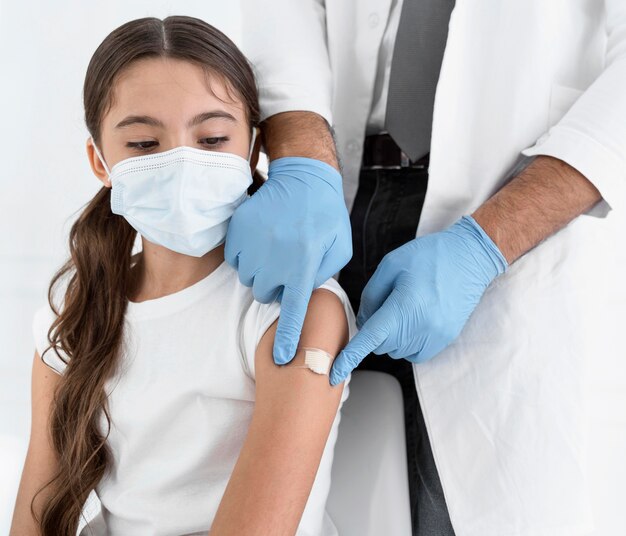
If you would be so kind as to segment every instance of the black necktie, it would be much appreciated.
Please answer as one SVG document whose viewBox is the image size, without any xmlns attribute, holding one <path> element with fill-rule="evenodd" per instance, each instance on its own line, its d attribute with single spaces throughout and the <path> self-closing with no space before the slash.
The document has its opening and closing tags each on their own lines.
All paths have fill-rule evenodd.
<svg viewBox="0 0 626 536">
<path fill-rule="evenodd" d="M 435 91 L 439 75 L 448 32 L 448 24 L 455 0 L 404 0 L 392 58 L 385 123 L 386 129 L 401 149 L 414 162 L 429 152 Z"/>
</svg>

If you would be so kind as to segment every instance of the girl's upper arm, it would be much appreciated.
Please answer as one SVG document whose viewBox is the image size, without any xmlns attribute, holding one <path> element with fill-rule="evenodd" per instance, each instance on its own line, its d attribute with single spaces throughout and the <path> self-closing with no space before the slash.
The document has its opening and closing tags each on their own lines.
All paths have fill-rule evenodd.
<svg viewBox="0 0 626 536">
<path fill-rule="evenodd" d="M 10 534 L 21 535 L 39 534 L 30 510 L 31 502 L 36 492 L 40 489 L 55 475 L 57 468 L 57 460 L 52 447 L 49 434 L 49 418 L 54 392 L 59 383 L 61 376 L 42 361 L 39 353 L 35 351 L 33 362 L 31 384 L 31 428 L 29 444 L 24 464 L 14 510 Z M 34 505 L 35 511 L 39 514 L 42 502 L 46 495 L 46 490 L 37 496 Z"/>
<path fill-rule="evenodd" d="M 331 387 L 328 376 L 318 374 L 302 367 L 304 363 L 303 352 L 299 350 L 291 363 L 283 366 L 274 365 L 272 351 L 277 322 L 274 322 L 260 340 L 255 357 L 256 381 L 256 399 L 254 413 L 247 437 L 215 518 L 210 534 L 267 535 L 283 535 L 295 533 L 308 498 L 343 393 L 343 384 Z M 348 322 L 343 304 L 333 292 L 325 289 L 313 291 L 298 347 L 320 348 L 335 357 L 348 341 Z"/>
</svg>

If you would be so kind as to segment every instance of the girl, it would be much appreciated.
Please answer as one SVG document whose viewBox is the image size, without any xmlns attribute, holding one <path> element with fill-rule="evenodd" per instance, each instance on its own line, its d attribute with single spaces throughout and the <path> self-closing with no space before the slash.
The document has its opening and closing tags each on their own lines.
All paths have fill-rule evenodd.
<svg viewBox="0 0 626 536">
<path fill-rule="evenodd" d="M 260 145 L 254 139 L 259 113 L 254 75 L 244 56 L 226 36 L 197 18 L 175 16 L 164 19 L 146 18 L 128 22 L 111 33 L 100 45 L 89 63 L 84 86 L 85 119 L 91 138 L 86 142 L 90 166 L 103 185 L 70 229 L 70 259 L 51 281 L 47 303 L 34 318 L 35 352 L 32 375 L 32 431 L 14 512 L 11 534 L 75 535 L 87 497 L 94 488 L 102 504 L 101 512 L 80 534 L 143 535 L 178 535 L 337 534 L 325 508 L 340 407 L 349 392 L 346 386 L 331 387 L 327 377 L 306 367 L 307 357 L 335 356 L 356 330 L 353 313 L 342 289 L 332 278 L 312 294 L 295 360 L 279 368 L 271 356 L 280 303 L 260 304 L 224 259 L 224 238 L 229 217 L 250 192 Z M 141 237 L 141 252 L 131 255 L 137 231 Z"/>
</svg>

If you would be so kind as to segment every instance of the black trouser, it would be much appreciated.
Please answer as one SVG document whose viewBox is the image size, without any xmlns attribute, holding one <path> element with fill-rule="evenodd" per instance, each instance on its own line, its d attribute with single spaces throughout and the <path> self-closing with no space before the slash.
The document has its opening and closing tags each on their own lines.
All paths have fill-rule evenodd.
<svg viewBox="0 0 626 536">
<path fill-rule="evenodd" d="M 346 291 L 356 314 L 359 306 L 362 290 L 385 254 L 415 238 L 418 223 L 426 190 L 428 174 L 426 169 L 403 168 L 393 169 L 361 170 L 358 190 L 351 213 L 351 221 L 353 237 L 353 258 L 340 273 L 339 282 Z M 404 399 L 407 455 L 413 536 L 450 536 L 454 535 L 432 453 L 416 391 L 411 363 L 402 359 L 395 360 L 386 355 L 369 354 L 357 368 L 387 372 L 397 378 L 401 385 Z"/>
</svg>

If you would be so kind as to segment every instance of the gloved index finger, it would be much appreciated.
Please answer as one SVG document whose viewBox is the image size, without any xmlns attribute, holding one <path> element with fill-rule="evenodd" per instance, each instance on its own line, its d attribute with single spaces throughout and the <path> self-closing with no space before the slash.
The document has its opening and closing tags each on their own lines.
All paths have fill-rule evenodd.
<svg viewBox="0 0 626 536">
<path fill-rule="evenodd" d="M 275 337 L 273 353 L 275 363 L 279 365 L 288 363 L 294 357 L 313 288 L 319 262 L 310 262 L 309 268 L 305 268 L 298 279 L 290 283 L 284 285 L 281 300 L 281 309 Z"/>
<path fill-rule="evenodd" d="M 350 372 L 356 368 L 365 357 L 379 348 L 389 337 L 389 323 L 387 317 L 389 312 L 384 305 L 369 318 L 365 323 L 361 329 L 349 342 L 334 361 L 330 376 L 330 380 L 331 386 L 343 382 Z"/>
</svg>

